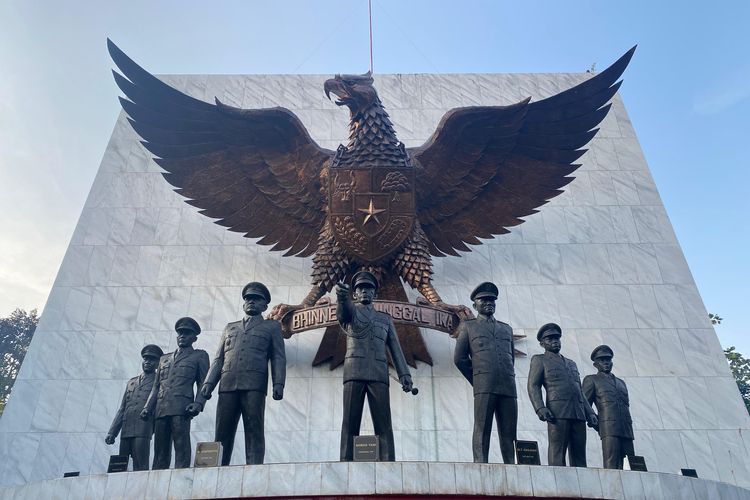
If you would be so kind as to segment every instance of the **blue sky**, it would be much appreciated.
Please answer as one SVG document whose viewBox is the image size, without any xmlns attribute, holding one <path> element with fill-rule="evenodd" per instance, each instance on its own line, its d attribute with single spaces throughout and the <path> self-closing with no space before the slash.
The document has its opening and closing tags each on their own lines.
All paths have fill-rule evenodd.
<svg viewBox="0 0 750 500">
<path fill-rule="evenodd" d="M 748 210 L 750 167 L 746 154 L 750 137 L 750 2 L 550 2 L 373 0 L 375 73 L 467 72 L 580 72 L 595 64 L 601 70 L 636 43 L 640 46 L 627 72 L 621 92 L 663 200 L 707 308 L 726 319 L 717 331 L 723 344 L 750 354 L 750 285 Z M 276 73 L 354 73 L 368 70 L 367 0 L 312 1 L 185 1 L 71 2 L 4 0 L 0 5 L 0 228 L 0 316 L 17 307 L 42 308 L 76 223 L 119 110 L 105 41 L 108 36 L 153 73 L 219 74 Z"/>
</svg>

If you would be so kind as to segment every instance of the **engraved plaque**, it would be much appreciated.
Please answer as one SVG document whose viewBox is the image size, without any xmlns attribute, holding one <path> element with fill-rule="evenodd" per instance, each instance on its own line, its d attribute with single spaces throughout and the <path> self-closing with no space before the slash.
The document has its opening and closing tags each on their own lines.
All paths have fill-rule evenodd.
<svg viewBox="0 0 750 500">
<path fill-rule="evenodd" d="M 647 467 L 643 456 L 629 455 L 624 458 L 624 466 L 625 470 L 630 470 L 634 471 L 647 472 Z"/>
<path fill-rule="evenodd" d="M 220 442 L 199 442 L 196 447 L 196 451 L 194 463 L 194 467 L 217 467 L 220 463 L 222 452 L 222 446 Z"/>
<path fill-rule="evenodd" d="M 354 436 L 353 441 L 354 449 L 353 460 L 361 462 L 370 462 L 379 460 L 379 440 L 377 435 L 367 435 L 363 436 Z"/>
<path fill-rule="evenodd" d="M 518 440 L 516 443 L 516 460 L 518 465 L 541 465 L 538 444 L 536 441 L 524 441 Z"/>
<path fill-rule="evenodd" d="M 107 473 L 124 472 L 128 470 L 129 455 L 111 455 L 110 458 Z"/>
</svg>

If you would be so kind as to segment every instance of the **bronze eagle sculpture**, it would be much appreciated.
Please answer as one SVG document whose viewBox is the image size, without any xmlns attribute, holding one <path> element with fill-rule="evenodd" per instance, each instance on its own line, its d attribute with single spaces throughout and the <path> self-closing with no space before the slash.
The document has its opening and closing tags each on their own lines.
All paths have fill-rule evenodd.
<svg viewBox="0 0 750 500">
<path fill-rule="evenodd" d="M 287 108 L 243 109 L 201 101 L 174 89 L 144 70 L 108 40 L 109 53 L 123 75 L 113 72 L 117 84 L 127 98 L 119 98 L 131 124 L 164 172 L 164 178 L 192 205 L 219 224 L 289 256 L 313 256 L 312 289 L 299 306 L 277 305 L 271 314 L 279 319 L 289 310 L 314 305 L 338 283 L 362 268 L 377 273 L 389 298 L 405 299 L 399 277 L 434 306 L 465 314 L 465 307 L 445 304 L 432 284 L 432 258 L 470 250 L 469 246 L 506 232 L 560 193 L 569 182 L 587 143 L 597 134 L 596 126 L 605 118 L 620 84 L 619 79 L 634 53 L 635 46 L 605 71 L 566 91 L 533 103 L 530 98 L 509 106 L 476 106 L 452 109 L 442 119 L 433 135 L 419 148 L 406 148 L 400 141 L 374 87 L 372 75 L 338 75 L 326 81 L 322 90 L 350 111 L 349 142 L 334 152 L 317 146 L 299 119 Z"/>
</svg>

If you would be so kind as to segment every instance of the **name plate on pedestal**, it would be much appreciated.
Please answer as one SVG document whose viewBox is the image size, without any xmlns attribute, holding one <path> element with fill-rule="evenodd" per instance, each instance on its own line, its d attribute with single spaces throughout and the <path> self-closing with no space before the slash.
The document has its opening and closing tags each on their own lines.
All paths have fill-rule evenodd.
<svg viewBox="0 0 750 500">
<path fill-rule="evenodd" d="M 356 462 L 371 462 L 379 460 L 379 440 L 377 435 L 366 435 L 364 436 L 354 436 L 353 441 L 354 450 L 353 451 L 353 460 Z"/>
<path fill-rule="evenodd" d="M 522 441 L 518 440 L 515 445 L 516 447 L 516 460 L 518 465 L 541 465 L 538 444 L 536 441 Z"/>
<path fill-rule="evenodd" d="M 643 456 L 629 455 L 624 458 L 624 466 L 625 470 L 637 471 L 644 472 L 648 472 L 644 457 Z"/>
<path fill-rule="evenodd" d="M 129 455 L 111 455 L 110 458 L 107 473 L 124 472 L 128 470 Z"/>
<path fill-rule="evenodd" d="M 683 476 L 690 477 L 698 478 L 697 471 L 694 469 L 689 469 L 681 468 L 681 473 Z"/>
<path fill-rule="evenodd" d="M 222 446 L 220 442 L 199 442 L 197 445 L 194 463 L 194 467 L 215 467 L 219 466 L 222 454 Z"/>
</svg>

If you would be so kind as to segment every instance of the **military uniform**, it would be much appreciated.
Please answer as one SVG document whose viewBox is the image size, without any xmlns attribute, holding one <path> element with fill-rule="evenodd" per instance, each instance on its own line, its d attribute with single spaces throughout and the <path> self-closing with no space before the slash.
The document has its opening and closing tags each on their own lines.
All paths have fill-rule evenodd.
<svg viewBox="0 0 750 500">
<path fill-rule="evenodd" d="M 473 454 L 475 462 L 488 463 L 488 458 L 493 415 L 497 421 L 503 459 L 504 463 L 515 463 L 513 446 L 516 438 L 517 417 L 518 413 L 514 366 L 514 345 L 512 327 L 491 317 L 480 316 L 476 319 L 463 321 L 459 326 L 456 346 L 454 353 L 454 361 L 457 367 L 473 387 L 474 406 Z"/>
<path fill-rule="evenodd" d="M 279 321 L 264 320 L 259 314 L 227 325 L 224 330 L 218 350 L 205 383 L 212 390 L 219 383 L 219 397 L 217 411 L 215 440 L 222 442 L 223 448 L 222 465 L 228 465 L 231 459 L 236 431 L 240 416 L 242 416 L 245 438 L 246 464 L 263 464 L 265 446 L 264 435 L 264 413 L 268 382 L 268 365 L 270 359 L 273 384 L 285 384 L 286 366 L 285 349 Z M 203 397 L 199 396 L 198 401 L 203 403 Z"/>
<path fill-rule="evenodd" d="M 584 395 L 590 404 L 595 404 L 598 414 L 598 432 L 602 441 L 603 461 L 604 468 L 613 469 L 623 469 L 623 458 L 627 455 L 634 455 L 634 436 L 630 412 L 628 391 L 625 382 L 611 373 L 600 372 L 596 374 L 585 376 L 582 387 Z M 593 360 L 602 349 L 596 348 L 591 356 Z M 611 356 L 612 351 L 607 347 Z"/>
<path fill-rule="evenodd" d="M 155 378 L 155 372 L 148 373 L 144 372 L 128 381 L 120 406 L 114 418 L 107 435 L 113 439 L 120 434 L 119 455 L 132 457 L 133 463 L 133 471 L 148 470 L 149 466 L 150 444 L 154 428 L 154 419 L 152 414 L 146 419 L 141 419 L 140 414 L 152 389 Z M 141 351 L 142 358 L 148 356 L 157 359 L 164 353 L 157 345 L 147 345 Z"/>
<path fill-rule="evenodd" d="M 186 406 L 196 401 L 193 386 L 200 388 L 209 369 L 209 357 L 205 350 L 197 350 L 189 346 L 161 356 L 152 390 L 144 408 L 151 413 L 155 412 L 154 445 L 154 454 L 153 469 L 168 469 L 171 459 L 171 449 L 173 443 L 175 451 L 175 468 L 185 468 L 190 466 L 191 454 L 190 427 L 191 416 L 186 413 Z M 180 329 L 181 318 L 176 325 L 176 330 Z M 194 321 L 199 333 L 200 329 Z"/>
<path fill-rule="evenodd" d="M 580 376 L 575 363 L 559 354 L 547 351 L 543 354 L 535 355 L 531 357 L 527 390 L 535 412 L 544 407 L 548 408 L 554 416 L 554 421 L 547 421 L 548 431 L 548 465 L 566 466 L 565 455 L 567 450 L 570 466 L 586 467 L 586 423 L 588 413 L 593 414 L 591 407 L 585 404 L 580 381 Z M 541 387 L 545 387 L 546 397 L 546 405 L 542 398 Z M 544 325 L 539 331 L 538 340 L 546 331 Z"/>
<path fill-rule="evenodd" d="M 347 342 L 343 377 L 344 387 L 343 408 L 344 412 L 342 425 L 340 455 L 341 461 L 353 461 L 353 437 L 359 434 L 365 396 L 367 397 L 375 433 L 379 436 L 380 461 L 395 461 L 395 450 L 390 409 L 388 364 L 386 350 L 390 351 L 394 366 L 400 378 L 409 375 L 409 369 L 404 357 L 392 319 L 389 315 L 375 310 L 372 305 L 354 304 L 347 300 L 345 304 L 339 303 L 337 314 Z M 342 321 L 342 308 L 347 309 L 352 321 Z M 352 280 L 356 287 L 357 275 Z"/>
</svg>

